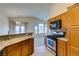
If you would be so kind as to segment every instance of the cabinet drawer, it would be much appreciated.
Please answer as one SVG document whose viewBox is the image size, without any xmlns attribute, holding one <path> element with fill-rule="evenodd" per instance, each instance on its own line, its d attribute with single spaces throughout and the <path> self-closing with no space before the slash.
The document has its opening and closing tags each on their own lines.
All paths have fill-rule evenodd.
<svg viewBox="0 0 79 59">
<path fill-rule="evenodd" d="M 62 45 L 65 46 L 66 46 L 66 42 L 62 40 L 59 40 L 58 38 L 57 43 Z"/>
<path fill-rule="evenodd" d="M 21 48 L 22 44 L 21 42 L 14 44 L 7 47 L 7 53 L 9 53 L 19 48 Z"/>
</svg>

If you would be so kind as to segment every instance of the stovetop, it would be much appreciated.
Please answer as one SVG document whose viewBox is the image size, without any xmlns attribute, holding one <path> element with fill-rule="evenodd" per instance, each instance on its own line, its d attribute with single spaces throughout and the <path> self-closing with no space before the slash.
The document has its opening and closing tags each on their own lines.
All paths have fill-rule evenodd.
<svg viewBox="0 0 79 59">
<path fill-rule="evenodd" d="M 56 40 L 56 38 L 64 37 L 64 35 L 47 35 L 47 39 L 48 38 L 55 40 Z"/>
</svg>

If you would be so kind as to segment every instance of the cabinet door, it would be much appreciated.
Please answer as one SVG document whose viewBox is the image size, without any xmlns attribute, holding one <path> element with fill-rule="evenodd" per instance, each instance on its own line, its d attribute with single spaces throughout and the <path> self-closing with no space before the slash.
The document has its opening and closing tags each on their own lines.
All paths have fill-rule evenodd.
<svg viewBox="0 0 79 59">
<path fill-rule="evenodd" d="M 72 8 L 68 11 L 69 15 L 69 17 L 70 23 L 69 21 L 70 27 L 72 27 L 79 26 L 79 6 L 77 6 Z"/>
<path fill-rule="evenodd" d="M 62 26 L 62 28 L 68 28 L 69 26 L 69 19 L 68 12 L 67 12 L 65 14 L 64 12 L 61 16 Z"/>
<path fill-rule="evenodd" d="M 30 46 L 23 46 L 22 49 L 22 56 L 28 56 L 29 50 L 28 52 L 28 47 Z"/>
<path fill-rule="evenodd" d="M 57 48 L 57 52 L 58 56 L 66 56 L 66 47 L 60 44 L 58 44 Z"/>
<path fill-rule="evenodd" d="M 29 44 L 28 53 L 29 51 L 28 55 L 32 55 L 32 54 L 34 51 L 34 38 L 30 38 L 29 40 Z"/>
<path fill-rule="evenodd" d="M 14 50 L 7 54 L 7 56 L 21 56 L 21 48 L 17 48 L 19 49 Z"/>
<path fill-rule="evenodd" d="M 29 44 L 29 40 L 26 40 L 22 42 L 23 46 L 22 47 L 22 56 L 28 56 L 29 50 L 28 52 Z"/>
<path fill-rule="evenodd" d="M 68 43 L 68 55 L 73 56 L 74 55 L 75 56 L 79 56 L 79 29 L 69 29 L 69 33 L 68 37 L 69 35 L 68 40 L 69 38 Z"/>
</svg>

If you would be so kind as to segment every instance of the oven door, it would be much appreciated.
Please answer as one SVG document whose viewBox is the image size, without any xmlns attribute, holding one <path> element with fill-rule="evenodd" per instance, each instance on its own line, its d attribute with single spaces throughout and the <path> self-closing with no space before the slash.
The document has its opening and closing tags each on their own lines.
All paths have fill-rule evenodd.
<svg viewBox="0 0 79 59">
<path fill-rule="evenodd" d="M 47 46 L 53 50 L 56 51 L 56 41 L 49 38 L 47 38 Z"/>
</svg>

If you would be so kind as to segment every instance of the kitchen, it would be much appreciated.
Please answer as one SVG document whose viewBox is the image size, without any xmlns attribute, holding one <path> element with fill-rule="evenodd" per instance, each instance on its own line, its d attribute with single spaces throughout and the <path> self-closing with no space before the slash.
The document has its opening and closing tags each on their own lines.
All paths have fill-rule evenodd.
<svg viewBox="0 0 79 59">
<path fill-rule="evenodd" d="M 57 56 L 79 56 L 79 52 L 78 48 L 79 50 L 78 46 L 79 48 L 78 43 L 79 41 L 78 40 L 79 28 L 78 30 L 79 26 L 79 22 L 78 18 L 79 18 L 78 12 L 79 8 L 79 4 L 75 4 L 69 7 L 68 8 L 67 12 L 63 13 L 59 15 L 49 19 L 48 22 L 49 26 L 52 31 L 55 31 L 53 32 L 50 31 L 50 35 L 49 33 L 46 37 L 45 35 L 45 40 L 44 38 L 45 42 L 44 40 L 46 47 L 50 48 L 48 49 L 53 51 L 54 49 Z M 56 34 L 55 37 L 53 34 L 53 33 Z M 53 35 L 55 38 L 53 40 Z M 58 34 L 59 34 L 58 37 L 56 36 Z M 61 20 L 61 22 L 58 21 Z M 61 28 L 61 31 L 59 31 L 60 30 Z M 62 33 L 60 32 L 62 31 Z M 60 25 L 57 25 L 58 24 Z M 58 28 L 58 31 L 57 30 Z M 60 34 L 61 33 L 61 36 Z M 48 41 L 49 40 L 51 41 Z"/>
<path fill-rule="evenodd" d="M 79 11 L 79 4 L 78 3 L 75 4 L 73 3 L 68 5 L 68 4 L 64 4 L 64 3 L 63 4 L 61 3 L 61 4 L 58 4 L 56 3 L 56 4 L 46 4 L 46 5 L 42 5 L 42 4 L 36 4 L 34 5 L 33 4 L 30 6 L 30 4 L 29 5 L 31 9 L 33 7 L 34 11 L 32 11 L 32 9 L 29 10 L 28 4 L 24 4 L 24 5 L 23 4 L 21 5 L 22 6 L 22 5 L 25 6 L 24 9 L 22 10 L 23 7 L 20 8 L 20 10 L 22 10 L 23 13 L 24 13 L 24 16 L 23 17 L 20 15 L 21 13 L 20 13 L 21 11 L 17 11 L 17 10 L 15 10 L 16 11 L 15 13 L 14 16 L 16 15 L 17 16 L 18 15 L 18 17 L 9 17 L 10 20 L 9 23 L 6 20 L 8 20 L 8 18 L 6 17 L 5 18 L 2 18 L 2 20 L 1 20 L 2 22 L 0 22 L 0 27 L 2 28 L 0 29 L 0 54 L 1 56 L 79 56 L 79 46 L 78 46 L 79 41 L 78 41 L 78 35 L 79 35 L 79 22 L 78 22 L 79 14 L 78 11 Z M 38 34 L 41 33 L 42 31 L 40 31 L 40 29 L 37 30 L 37 32 L 36 32 L 37 34 L 34 33 L 35 31 L 34 31 L 34 27 L 37 26 L 39 27 L 38 24 L 44 24 L 44 25 L 48 25 L 47 28 L 48 29 L 46 33 L 44 32 L 42 34 Z M 41 45 L 39 46 L 40 49 L 38 51 L 40 50 L 41 53 L 41 55 L 39 55 L 39 53 L 36 54 L 36 55 L 33 55 L 36 51 L 35 51 L 35 48 L 37 48 L 37 47 L 35 47 L 35 45 L 34 44 L 36 44 L 37 45 L 38 44 L 38 45 Z M 34 13 L 34 14 L 31 14 L 31 16 L 24 17 L 26 16 L 25 12 L 27 13 L 26 10 L 28 9 L 29 12 L 31 13 Z M 11 14 L 7 13 L 8 10 L 4 12 L 5 8 L 3 8 L 4 10 L 3 11 L 5 15 L 7 15 L 7 16 L 13 16 L 13 15 L 11 15 Z M 16 29 L 18 28 L 18 25 L 20 25 L 20 27 L 19 27 L 20 30 L 19 31 L 18 30 L 17 31 L 15 29 L 12 28 L 15 26 L 15 24 L 17 25 Z M 52 13 L 50 18 L 49 12 L 50 13 L 49 10 L 46 9 L 48 9 L 51 8 L 50 6 L 52 5 L 52 6 L 54 6 L 54 7 L 52 7 L 52 9 L 50 9 L 50 11 L 52 11 L 51 13 Z M 2 7 L 6 7 L 7 6 L 8 7 L 9 6 L 9 8 L 11 8 L 10 5 L 7 4 L 5 4 L 5 6 L 4 6 L 4 3 Z M 39 38 L 37 37 L 37 39 L 39 39 L 39 40 L 36 41 L 35 43 L 35 40 L 36 38 L 35 35 L 39 35 Z M 38 13 L 38 11 L 36 11 L 36 10 L 39 10 L 40 5 L 42 9 L 40 10 L 41 13 Z M 40 41 L 41 43 L 44 43 L 44 45 L 39 43 L 39 42 L 37 42 L 37 41 Z M 13 4 L 14 6 L 17 5 L 17 7 L 15 9 L 19 6 L 17 4 Z M 52 14 L 54 14 L 52 12 L 54 12 L 55 14 L 52 18 Z M 24 28 L 23 26 L 27 27 L 27 28 L 25 28 L 25 30 L 23 30 Z M 40 14 L 40 16 L 39 17 L 37 16 L 37 14 Z M 40 46 L 44 46 L 44 47 L 40 48 Z M 12 12 L 12 9 L 11 9 L 10 13 Z M 36 17 L 32 17 L 32 16 L 36 16 Z M 3 32 L 5 32 L 5 36 Z M 26 6 L 28 7 L 25 9 Z M 45 48 L 46 50 L 43 50 Z M 62 8 L 61 5 L 63 6 Z M 11 24 L 13 23 L 14 25 Z M 65 11 L 63 11 L 64 9 Z M 62 13 L 61 11 L 63 11 Z M 55 13 L 56 11 L 57 13 Z M 38 17 L 37 19 L 36 17 Z M 45 19 L 47 19 L 46 21 Z M 74 19 L 75 21 L 73 21 Z M 38 43 L 36 44 L 36 42 Z M 43 52 L 41 52 L 42 50 Z M 47 55 L 45 55 L 46 53 Z M 14 7 L 11 7 L 14 8 Z M 44 55 L 43 55 L 44 52 Z M 47 7 L 47 6 L 49 6 Z M 35 9 L 36 8 L 36 10 Z M 45 8 L 47 8 L 45 9 Z M 26 11 L 24 12 L 24 11 Z M 49 11 L 47 12 L 47 11 Z M 46 14 L 46 13 L 48 13 Z M 41 18 L 39 19 L 39 18 Z M 20 23 L 20 22 L 22 22 Z M 6 26 L 6 25 L 8 25 Z M 40 27 L 40 28 L 42 28 Z M 44 30 L 44 31 L 46 31 Z M 8 33 L 6 34 L 6 33 Z M 7 35 L 7 34 L 9 34 Z M 40 38 L 42 38 L 40 39 Z M 44 40 L 44 42 L 43 41 Z M 73 44 L 73 43 L 75 43 Z M 20 4 L 19 4 L 20 5 Z M 33 6 L 32 5 L 33 5 Z M 38 6 L 37 5 L 38 5 Z M 1 6 L 0 6 L 1 7 Z M 36 6 L 36 7 L 35 6 Z M 46 6 L 46 7 L 45 7 Z M 60 7 L 59 6 L 60 6 Z M 18 8 L 19 9 L 19 8 Z M 44 9 L 44 10 L 43 9 Z M 66 9 L 66 10 L 65 9 Z M 13 10 L 14 11 L 14 10 Z M 46 11 L 45 10 L 46 10 Z M 53 10 L 53 11 L 52 10 Z M 13 14 L 13 13 L 12 14 Z M 36 14 L 35 14 L 36 13 Z M 41 14 L 42 13 L 42 14 Z M 43 14 L 44 13 L 44 14 Z M 58 13 L 58 14 L 57 14 Z M 29 15 L 29 14 L 28 14 Z M 41 16 L 42 16 L 42 17 Z M 47 16 L 48 16 L 48 17 Z M 48 18 L 48 19 L 47 18 Z M 40 20 L 41 19 L 41 20 Z M 19 21 L 18 21 L 19 20 Z M 3 23 L 2 23 L 3 22 Z M 2 25 L 2 26 L 1 26 Z M 9 25 L 9 26 L 8 26 Z M 13 27 L 12 27 L 13 26 Z M 75 39 L 75 40 L 74 40 Z M 43 49 L 42 48 L 43 48 Z M 41 50 L 40 49 L 41 49 Z"/>
</svg>

